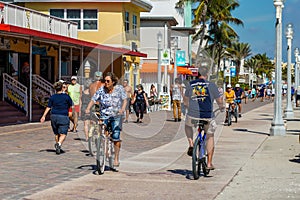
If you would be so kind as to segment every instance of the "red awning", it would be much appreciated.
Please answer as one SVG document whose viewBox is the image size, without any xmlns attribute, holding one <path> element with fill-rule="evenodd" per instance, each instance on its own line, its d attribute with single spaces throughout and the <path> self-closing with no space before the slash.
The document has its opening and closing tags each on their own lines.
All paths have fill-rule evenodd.
<svg viewBox="0 0 300 200">
<path fill-rule="evenodd" d="M 142 65 L 142 69 L 139 71 L 142 73 L 157 73 L 158 70 L 157 63 L 143 63 Z M 185 67 L 179 67 L 178 65 L 177 69 L 177 73 L 180 74 L 185 74 L 192 75 L 192 71 Z M 167 65 L 168 73 L 174 73 L 174 65 L 169 65 L 171 66 L 171 70 L 169 66 L 168 67 Z M 164 72 L 164 66 L 160 66 L 162 67 L 162 72 Z"/>
<path fill-rule="evenodd" d="M 142 57 L 147 57 L 147 54 L 142 53 L 133 51 L 127 49 L 108 46 L 103 45 L 82 40 L 72 38 L 48 33 L 35 30 L 11 25 L 4 24 L 0 24 L 0 31 L 4 31 L 14 33 L 30 36 L 37 37 L 42 39 L 46 39 L 56 41 L 60 41 L 60 42 L 72 44 L 87 47 L 98 49 L 105 51 L 113 52 L 118 53 L 125 55 L 128 55 Z"/>
</svg>

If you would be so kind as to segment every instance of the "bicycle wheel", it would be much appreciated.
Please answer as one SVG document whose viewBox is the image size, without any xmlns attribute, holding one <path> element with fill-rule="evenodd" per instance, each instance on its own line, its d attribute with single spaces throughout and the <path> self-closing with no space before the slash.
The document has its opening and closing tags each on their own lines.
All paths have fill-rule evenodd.
<svg viewBox="0 0 300 200">
<path fill-rule="evenodd" d="M 112 141 L 109 141 L 108 150 L 108 156 L 109 166 L 112 170 L 114 167 L 114 161 L 115 157 L 114 144 Z"/>
<path fill-rule="evenodd" d="M 200 162 L 199 158 L 200 152 L 200 145 L 199 138 L 198 136 L 195 140 L 193 149 L 192 160 L 192 169 L 193 175 L 195 180 L 199 179 L 201 167 L 200 166 Z"/>
<path fill-rule="evenodd" d="M 96 162 L 97 170 L 99 175 L 103 174 L 105 169 L 105 154 L 106 144 L 105 139 L 101 134 L 101 136 L 97 138 L 97 143 L 96 145 L 97 149 L 96 158 Z"/>
<path fill-rule="evenodd" d="M 237 123 L 238 119 L 238 112 L 237 105 L 234 110 L 235 123 Z"/>
<path fill-rule="evenodd" d="M 96 155 L 97 150 L 96 146 L 97 140 L 98 135 L 97 137 L 97 131 L 95 130 L 93 130 L 93 132 L 91 136 L 89 136 L 88 141 L 89 154 L 92 156 Z"/>
<path fill-rule="evenodd" d="M 231 108 L 229 108 L 228 111 L 227 122 L 228 126 L 230 126 L 232 122 L 232 117 Z"/>
</svg>

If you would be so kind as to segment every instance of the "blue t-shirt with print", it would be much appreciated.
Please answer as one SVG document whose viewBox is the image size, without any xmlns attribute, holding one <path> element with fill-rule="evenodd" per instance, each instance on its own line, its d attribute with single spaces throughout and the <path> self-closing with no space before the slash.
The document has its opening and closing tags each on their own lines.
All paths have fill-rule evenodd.
<svg viewBox="0 0 300 200">
<path fill-rule="evenodd" d="M 122 105 L 124 99 L 127 99 L 127 96 L 123 86 L 119 85 L 115 85 L 113 90 L 112 93 L 107 93 L 107 92 L 103 86 L 97 90 L 92 99 L 95 102 L 99 102 L 100 108 L 100 115 L 104 117 L 113 117 L 118 115 L 118 111 L 121 109 Z"/>
<path fill-rule="evenodd" d="M 214 100 L 222 96 L 217 87 L 214 83 L 207 81 L 203 79 L 197 79 L 190 82 L 186 89 L 185 96 L 189 98 L 189 102 L 188 115 L 195 118 L 213 118 L 213 104 Z"/>
<path fill-rule="evenodd" d="M 68 112 L 70 107 L 71 107 L 73 103 L 69 95 L 68 95 L 64 93 L 59 93 L 61 94 L 55 94 L 50 97 L 48 103 L 47 107 L 51 108 L 51 114 L 61 115 L 68 116 Z"/>
</svg>

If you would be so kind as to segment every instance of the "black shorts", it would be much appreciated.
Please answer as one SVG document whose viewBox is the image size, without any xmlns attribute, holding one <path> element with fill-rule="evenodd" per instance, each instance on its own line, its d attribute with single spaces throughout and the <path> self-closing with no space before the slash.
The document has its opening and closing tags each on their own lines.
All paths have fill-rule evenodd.
<svg viewBox="0 0 300 200">
<path fill-rule="evenodd" d="M 131 102 L 131 98 L 127 98 L 127 102 L 125 110 L 130 110 Z"/>
</svg>

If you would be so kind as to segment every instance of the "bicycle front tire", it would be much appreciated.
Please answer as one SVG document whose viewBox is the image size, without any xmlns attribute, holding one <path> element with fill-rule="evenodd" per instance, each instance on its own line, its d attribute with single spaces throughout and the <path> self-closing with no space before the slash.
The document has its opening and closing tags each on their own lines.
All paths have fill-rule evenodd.
<svg viewBox="0 0 300 200">
<path fill-rule="evenodd" d="M 195 140 L 193 149 L 192 160 L 192 168 L 193 176 L 195 180 L 199 179 L 201 167 L 200 164 L 199 156 L 200 154 L 200 140 L 198 136 Z"/>
<path fill-rule="evenodd" d="M 104 173 L 105 167 L 105 154 L 106 144 L 105 139 L 102 135 L 97 138 L 97 146 L 96 144 L 97 148 L 96 161 L 97 170 L 99 175 L 102 175 Z"/>
<path fill-rule="evenodd" d="M 97 137 L 97 132 L 95 129 L 90 137 L 89 135 L 88 142 L 89 154 L 92 156 L 96 155 L 97 150 L 96 146 L 97 140 L 98 135 Z"/>
<path fill-rule="evenodd" d="M 230 126 L 232 122 L 232 116 L 230 108 L 228 111 L 227 122 L 229 127 Z"/>
</svg>

